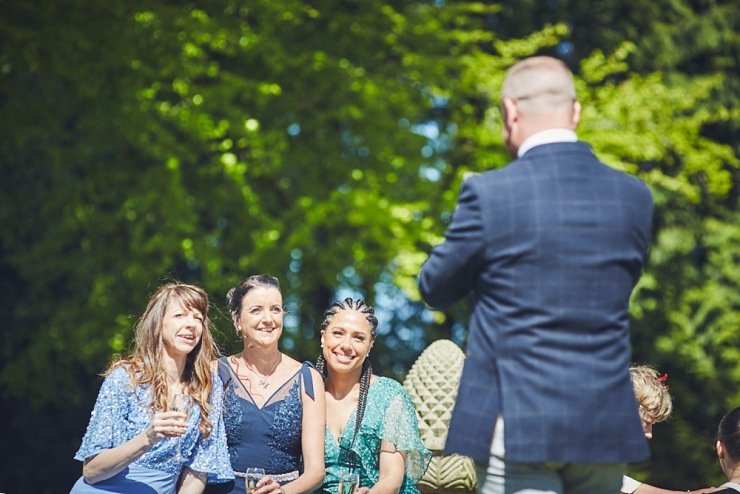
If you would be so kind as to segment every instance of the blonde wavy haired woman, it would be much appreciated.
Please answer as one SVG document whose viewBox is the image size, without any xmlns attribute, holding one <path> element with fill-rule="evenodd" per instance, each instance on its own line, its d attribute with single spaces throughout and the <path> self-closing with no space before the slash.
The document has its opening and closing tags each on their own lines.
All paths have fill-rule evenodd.
<svg viewBox="0 0 740 494">
<path fill-rule="evenodd" d="M 630 375 L 635 393 L 645 437 L 651 440 L 653 436 L 653 425 L 667 420 L 673 412 L 673 405 L 667 384 L 668 374 L 662 374 L 652 366 L 646 365 L 633 365 L 630 369 Z M 698 494 L 704 492 L 711 492 L 712 489 L 701 489 L 694 491 L 677 491 L 664 489 L 640 482 L 628 476 L 623 476 L 623 483 L 620 494 Z"/>
<path fill-rule="evenodd" d="M 71 494 L 105 493 L 114 492 L 161 494 L 203 492 L 207 477 L 224 482 L 233 478 L 229 460 L 221 414 L 223 386 L 211 370 L 210 363 L 217 353 L 210 331 L 208 315 L 209 302 L 206 292 L 197 286 L 170 282 L 162 286 L 153 294 L 135 329 L 134 349 L 128 357 L 114 361 L 104 373 L 104 379 L 85 435 L 75 458 L 84 462 L 82 476 L 72 488 Z M 179 409 L 174 408 L 177 400 L 186 403 Z"/>
</svg>

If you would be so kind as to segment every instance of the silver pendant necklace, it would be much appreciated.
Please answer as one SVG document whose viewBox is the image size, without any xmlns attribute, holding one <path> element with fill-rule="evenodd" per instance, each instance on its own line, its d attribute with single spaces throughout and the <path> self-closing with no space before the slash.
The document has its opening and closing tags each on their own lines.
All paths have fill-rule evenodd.
<svg viewBox="0 0 740 494">
<path fill-rule="evenodd" d="M 263 375 L 261 374 L 248 363 L 242 351 L 242 357 L 248 369 L 258 377 L 258 381 L 257 384 L 264 389 L 268 388 L 270 384 L 268 380 L 276 370 L 279 364 L 282 359 L 282 353 L 280 353 L 278 358 L 272 368 L 267 374 Z"/>
</svg>

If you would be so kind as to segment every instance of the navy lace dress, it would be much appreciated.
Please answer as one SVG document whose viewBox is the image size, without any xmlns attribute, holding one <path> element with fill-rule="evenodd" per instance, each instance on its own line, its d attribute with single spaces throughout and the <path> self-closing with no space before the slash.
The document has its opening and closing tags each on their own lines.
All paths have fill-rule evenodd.
<svg viewBox="0 0 740 494">
<path fill-rule="evenodd" d="M 223 418 L 231 464 L 237 479 L 224 492 L 244 494 L 246 491 L 244 473 L 248 467 L 260 467 L 277 481 L 284 484 L 297 478 L 302 468 L 301 426 L 302 422 L 303 406 L 301 398 L 301 381 L 309 397 L 314 398 L 313 382 L 311 378 L 309 363 L 304 363 L 300 369 L 271 395 L 262 407 L 258 407 L 249 391 L 233 371 L 225 356 L 218 360 L 218 372 L 225 387 L 223 409 Z M 216 492 L 209 484 L 208 492 Z"/>
</svg>

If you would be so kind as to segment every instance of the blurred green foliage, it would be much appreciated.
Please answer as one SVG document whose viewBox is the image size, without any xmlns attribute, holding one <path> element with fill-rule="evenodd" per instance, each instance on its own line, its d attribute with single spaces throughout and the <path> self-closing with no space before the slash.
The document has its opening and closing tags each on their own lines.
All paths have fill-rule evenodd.
<svg viewBox="0 0 740 494">
<path fill-rule="evenodd" d="M 496 99 L 505 69 L 519 58 L 540 52 L 564 58 L 575 72 L 584 112 L 579 133 L 608 164 L 636 175 L 652 187 L 657 205 L 649 265 L 633 296 L 634 361 L 650 363 L 669 373 L 676 417 L 656 428 L 653 459 L 635 474 L 653 484 L 682 490 L 722 481 L 712 448 L 716 424 L 723 412 L 740 403 L 740 286 L 738 195 L 738 8 L 733 2 L 676 0 L 591 2 L 528 0 L 514 2 L 229 0 L 189 2 L 39 0 L 0 3 L 0 308 L 6 328 L 0 335 L 0 404 L 5 412 L 0 471 L 0 491 L 50 493 L 66 491 L 80 473 L 80 464 L 73 460 L 100 382 L 95 376 L 116 353 L 127 352 L 133 326 L 154 287 L 170 277 L 199 284 L 211 292 L 218 340 L 225 353 L 238 348 L 222 305 L 225 292 L 246 275 L 263 272 L 280 276 L 289 313 L 282 346 L 299 359 L 313 359 L 318 353 L 317 329 L 323 310 L 341 293 L 361 294 L 377 306 L 383 327 L 373 355 L 378 372 L 401 377 L 428 342 L 444 336 L 465 345 L 466 302 L 447 313 L 429 312 L 419 300 L 415 278 L 428 250 L 440 240 L 464 174 L 506 164 Z"/>
</svg>

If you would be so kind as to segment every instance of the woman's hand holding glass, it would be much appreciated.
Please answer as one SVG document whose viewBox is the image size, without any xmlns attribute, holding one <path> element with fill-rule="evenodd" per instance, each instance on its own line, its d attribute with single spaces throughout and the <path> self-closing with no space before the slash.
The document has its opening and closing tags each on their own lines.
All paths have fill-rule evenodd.
<svg viewBox="0 0 740 494">
<path fill-rule="evenodd" d="M 260 468 L 247 468 L 246 473 L 247 494 L 280 494 L 283 492 L 280 484 L 267 474 L 266 476 L 264 469 Z"/>
<path fill-rule="evenodd" d="M 181 450 L 181 444 L 180 437 L 186 432 L 188 424 L 188 417 L 192 401 L 189 396 L 182 394 L 175 394 L 170 405 L 170 412 L 173 413 L 180 414 L 174 418 L 181 421 L 175 426 L 176 428 L 175 433 L 173 433 L 173 437 L 177 437 L 176 442 L 176 446 L 177 450 L 175 456 L 178 461 L 182 461 Z"/>
<path fill-rule="evenodd" d="M 344 472 L 340 474 L 338 489 L 338 494 L 354 494 L 358 490 L 359 484 L 359 476 L 357 473 L 349 472 Z"/>
<path fill-rule="evenodd" d="M 175 398 L 168 411 L 160 411 L 152 413 L 149 427 L 146 430 L 146 434 L 151 446 L 166 438 L 170 437 L 174 438 L 182 436 L 187 430 L 188 426 L 188 414 L 190 406 L 190 398 L 185 395 L 176 395 L 183 398 Z"/>
</svg>

